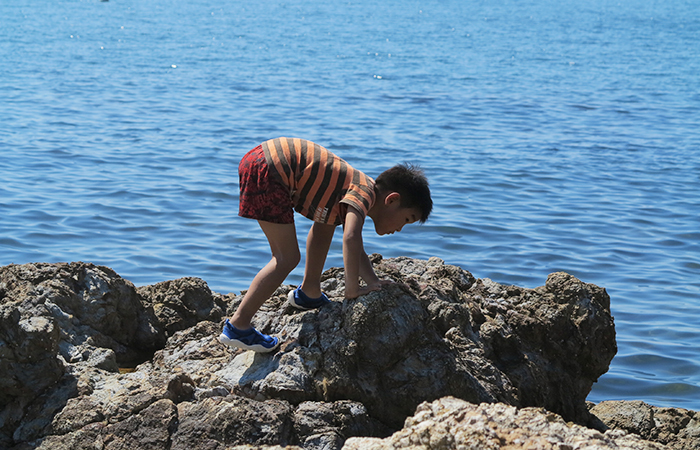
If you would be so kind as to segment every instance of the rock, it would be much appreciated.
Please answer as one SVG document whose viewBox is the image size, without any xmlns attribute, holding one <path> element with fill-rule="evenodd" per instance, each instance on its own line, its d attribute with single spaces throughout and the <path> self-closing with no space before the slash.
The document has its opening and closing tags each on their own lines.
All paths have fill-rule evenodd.
<svg viewBox="0 0 700 450">
<path fill-rule="evenodd" d="M 653 414 L 653 407 L 641 401 L 605 401 L 593 406 L 590 410 L 603 424 L 603 429 L 621 429 L 631 433 L 637 434 L 646 438 L 650 437 L 655 426 Z"/>
<path fill-rule="evenodd" d="M 44 433 L 53 415 L 62 408 L 67 400 L 75 395 L 76 378 L 83 367 L 98 367 L 104 370 L 117 371 L 117 362 L 142 361 L 150 357 L 154 351 L 164 345 L 165 336 L 154 328 L 156 321 L 152 311 L 144 306 L 131 283 L 121 278 L 109 268 L 83 263 L 37 264 L 7 266 L 0 268 L 0 406 L 0 446 L 11 442 L 31 439 Z"/>
<path fill-rule="evenodd" d="M 154 285 L 141 287 L 136 290 L 146 305 L 152 307 L 157 318 L 159 326 L 163 328 L 168 336 L 172 335 L 175 331 L 180 331 L 193 326 L 204 320 L 216 322 L 220 321 L 227 306 L 226 302 L 220 297 L 215 298 L 207 284 L 201 279 L 188 277 L 175 280 L 162 282 Z"/>
<path fill-rule="evenodd" d="M 285 446 L 293 443 L 295 437 L 293 433 L 293 408 L 289 403 L 279 400 L 270 400 L 259 402 L 236 396 L 208 398 L 196 403 L 184 402 L 178 405 L 179 426 L 173 437 L 171 450 L 186 450 L 200 448 L 224 450 L 227 446 L 245 443 L 255 445 L 280 445 Z"/>
<path fill-rule="evenodd" d="M 294 416 L 295 429 L 301 444 L 305 448 L 314 448 L 325 449 L 340 448 L 348 436 L 384 436 L 391 432 L 369 416 L 365 407 L 360 403 L 345 400 L 331 403 L 319 402 L 305 402 L 300 404 L 295 411 Z"/>
<path fill-rule="evenodd" d="M 347 440 L 342 450 L 390 450 L 401 449 L 424 450 L 480 449 L 487 450 L 506 449 L 551 450 L 567 449 L 588 450 L 663 450 L 664 446 L 643 440 L 638 436 L 619 431 L 607 431 L 603 433 L 578 425 L 565 422 L 560 416 L 539 408 L 518 408 L 500 403 L 475 405 L 453 397 L 446 397 L 429 403 L 425 402 L 418 407 L 414 416 L 408 418 L 403 429 L 384 439 L 356 437 Z"/>
<path fill-rule="evenodd" d="M 160 400 L 135 414 L 129 416 L 121 421 L 110 424 L 99 420 L 95 420 L 68 433 L 47 436 L 36 449 L 66 450 L 87 449 L 122 450 L 142 449 L 147 450 L 156 450 L 170 448 L 171 436 L 176 427 L 177 417 L 177 411 L 175 406 L 170 400 Z M 98 415 L 92 418 L 97 419 Z"/>
<path fill-rule="evenodd" d="M 352 399 L 364 403 L 371 414 L 396 429 L 421 401 L 452 395 L 473 402 L 502 402 L 518 406 L 542 406 L 571 420 L 585 423 L 589 417 L 585 401 L 593 383 L 605 372 L 616 351 L 614 327 L 605 290 L 563 273 L 551 274 L 545 286 L 533 290 L 500 285 L 489 280 L 476 280 L 470 273 L 435 258 L 425 261 L 406 258 L 379 261 L 375 268 L 379 276 L 393 279 L 397 283 L 353 300 L 342 299 L 344 282 L 341 269 L 326 272 L 324 289 L 335 301 L 319 310 L 299 313 L 285 307 L 286 290 L 280 290 L 257 316 L 257 324 L 265 332 L 278 332 L 284 343 L 280 352 L 269 357 L 236 356 L 232 364 L 216 374 L 253 398 L 284 398 L 292 402 L 325 400 Z"/>
<path fill-rule="evenodd" d="M 669 449 L 680 450 L 695 450 L 700 449 L 700 413 L 684 409 L 655 407 L 640 401 L 604 401 L 592 407 L 590 411 L 610 429 L 621 430 L 638 435 L 645 439 L 665 444 Z"/>
<path fill-rule="evenodd" d="M 543 407 L 581 425 L 591 418 L 584 401 L 594 381 L 606 371 L 615 351 L 614 327 L 605 290 L 563 273 L 551 274 L 544 286 L 532 290 L 475 279 L 470 273 L 435 258 L 426 261 L 407 258 L 383 259 L 373 254 L 377 275 L 396 282 L 352 301 L 343 297 L 344 281 L 341 269 L 331 269 L 324 274 L 323 288 L 333 301 L 319 310 L 301 312 L 286 305 L 286 294 L 293 286 L 281 286 L 254 318 L 257 329 L 280 336 L 282 347 L 274 354 L 233 351 L 217 342 L 224 316 L 232 313 L 242 297 L 212 293 L 202 279 L 184 278 L 138 289 L 109 269 L 84 263 L 11 265 L 0 269 L 0 357 L 1 378 L 0 447 L 18 450 L 41 448 L 158 448 L 221 449 L 249 445 L 253 448 L 298 445 L 311 449 L 340 449 L 347 439 L 355 436 L 384 438 L 400 428 L 420 403 L 449 396 L 474 403 Z"/>
</svg>

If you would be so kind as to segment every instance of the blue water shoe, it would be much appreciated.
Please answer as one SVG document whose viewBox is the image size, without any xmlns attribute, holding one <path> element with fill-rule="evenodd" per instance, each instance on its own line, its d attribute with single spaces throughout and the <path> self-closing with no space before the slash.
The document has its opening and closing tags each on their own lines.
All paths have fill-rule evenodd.
<svg viewBox="0 0 700 450">
<path fill-rule="evenodd" d="M 302 310 L 309 310 L 319 308 L 322 306 L 331 302 L 323 292 L 320 297 L 315 299 L 309 298 L 301 289 L 301 285 L 299 287 L 289 292 L 288 297 L 288 303 L 295 308 Z"/>
<path fill-rule="evenodd" d="M 266 335 L 261 333 L 254 328 L 246 330 L 240 330 L 234 327 L 227 318 L 225 322 L 223 330 L 219 337 L 220 342 L 232 348 L 241 348 L 247 350 L 251 350 L 262 353 L 273 351 L 279 346 L 279 338 Z"/>
</svg>

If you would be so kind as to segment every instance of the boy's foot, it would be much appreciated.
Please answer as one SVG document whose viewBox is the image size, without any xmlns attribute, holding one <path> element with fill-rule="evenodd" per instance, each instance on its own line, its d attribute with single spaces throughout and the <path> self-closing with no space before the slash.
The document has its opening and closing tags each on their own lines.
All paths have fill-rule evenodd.
<svg viewBox="0 0 700 450">
<path fill-rule="evenodd" d="M 241 348 L 247 350 L 264 353 L 273 351 L 279 346 L 279 338 L 266 335 L 261 333 L 254 328 L 246 330 L 240 330 L 234 327 L 227 318 L 222 332 L 218 338 L 221 343 L 233 348 Z"/>
<path fill-rule="evenodd" d="M 303 310 L 309 310 L 318 308 L 331 302 L 323 292 L 320 297 L 315 299 L 309 298 L 301 289 L 301 285 L 299 287 L 289 292 L 288 297 L 288 303 L 295 308 Z"/>
</svg>

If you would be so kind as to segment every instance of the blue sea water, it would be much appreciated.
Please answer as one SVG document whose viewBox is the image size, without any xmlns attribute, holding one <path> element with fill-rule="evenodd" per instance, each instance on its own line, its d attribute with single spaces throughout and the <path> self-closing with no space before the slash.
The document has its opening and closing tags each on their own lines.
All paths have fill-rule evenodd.
<svg viewBox="0 0 700 450">
<path fill-rule="evenodd" d="M 213 290 L 225 293 L 243 290 L 270 255 L 266 240 L 255 223 L 238 217 L 237 163 L 245 152 L 267 138 L 290 135 L 315 140 L 372 176 L 400 161 L 421 163 L 430 179 L 436 207 L 430 221 L 389 237 L 377 237 L 367 226 L 366 249 L 386 256 L 439 257 L 480 277 L 531 288 L 544 284 L 548 273 L 562 270 L 606 288 L 612 300 L 619 350 L 608 371 L 594 387 L 589 400 L 638 399 L 656 405 L 700 409 L 700 3 L 695 0 L 568 1 L 522 0 L 249 1 L 177 0 L 1 0 L 0 13 L 0 264 L 83 260 L 108 266 L 139 286 L 190 275 L 205 279 Z M 342 266 L 340 235 L 336 236 L 326 266 Z M 297 227 L 302 244 L 310 222 L 298 216 Z M 296 269 L 287 282 L 299 283 L 303 271 Z"/>
</svg>

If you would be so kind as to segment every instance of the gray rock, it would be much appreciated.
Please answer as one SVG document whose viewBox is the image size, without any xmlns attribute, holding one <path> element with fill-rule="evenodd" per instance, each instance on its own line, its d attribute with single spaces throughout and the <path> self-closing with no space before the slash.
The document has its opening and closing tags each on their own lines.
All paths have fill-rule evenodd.
<svg viewBox="0 0 700 450">
<path fill-rule="evenodd" d="M 260 445 L 287 445 L 293 443 L 293 408 L 289 403 L 279 400 L 269 400 L 261 402 L 235 396 L 210 398 L 197 403 L 183 402 L 178 405 L 179 425 L 172 438 L 171 450 L 210 449 L 224 449 L 231 445 L 243 444 Z"/>
<path fill-rule="evenodd" d="M 695 450 L 700 449 L 700 413 L 685 409 L 656 407 L 640 401 L 604 401 L 592 407 L 591 412 L 604 423 L 607 428 L 615 430 L 623 430 L 627 432 L 636 434 L 646 439 L 664 444 L 670 449 L 679 450 Z"/>
<path fill-rule="evenodd" d="M 217 374 L 252 398 L 284 398 L 292 402 L 345 399 L 353 399 L 365 404 L 370 414 L 397 428 L 421 401 L 452 395 L 473 402 L 503 402 L 518 406 L 542 406 L 571 420 L 585 423 L 589 417 L 585 400 L 594 382 L 606 371 L 616 351 L 614 325 L 609 309 L 609 298 L 604 289 L 580 281 L 568 274 L 551 274 L 545 286 L 533 290 L 500 285 L 489 280 L 476 280 L 470 273 L 435 258 L 425 262 L 405 257 L 377 262 L 376 273 L 397 283 L 353 300 L 338 298 L 344 286 L 341 269 L 326 272 L 325 285 L 336 288 L 329 293 L 334 302 L 316 311 L 297 313 L 284 306 L 286 291 L 278 292 L 258 315 L 258 325 L 265 332 L 277 331 L 284 343 L 280 353 L 268 357 L 241 355 Z"/>
<path fill-rule="evenodd" d="M 500 403 L 476 405 L 451 397 L 446 397 L 430 403 L 423 403 L 418 407 L 415 415 L 407 419 L 404 428 L 385 439 L 371 438 L 349 438 L 342 450 L 393 450 L 398 449 L 429 450 L 477 449 L 482 450 L 513 449 L 544 450 L 565 449 L 588 450 L 663 450 L 665 446 L 642 440 L 639 436 L 627 434 L 621 431 L 608 431 L 603 433 L 578 425 L 566 422 L 559 416 L 540 408 L 518 408 Z"/>
<path fill-rule="evenodd" d="M 136 289 L 144 303 L 153 309 L 158 321 L 158 326 L 165 329 L 166 334 L 170 336 L 175 332 L 191 327 L 204 320 L 216 322 L 220 321 L 227 306 L 226 302 L 219 296 L 215 297 L 205 282 L 201 279 L 188 277 L 175 280 L 162 282 L 154 285 L 141 287 Z"/>
<path fill-rule="evenodd" d="M 175 430 L 178 418 L 176 406 L 168 400 L 161 400 L 152 404 L 143 410 L 113 424 L 102 422 L 97 415 L 86 425 L 81 426 L 64 435 L 60 434 L 47 436 L 36 448 L 40 450 L 76 450 L 80 449 L 123 450 L 141 449 L 146 450 L 157 450 L 170 448 L 171 436 Z"/>
<path fill-rule="evenodd" d="M 32 439 L 41 435 L 50 418 L 74 393 L 80 371 L 91 366 L 113 371 L 117 368 L 115 362 L 142 361 L 164 345 L 165 336 L 153 327 L 157 323 L 151 310 L 144 306 L 131 283 L 121 278 L 109 268 L 83 263 L 38 264 L 11 265 L 0 268 L 0 410 L 0 445 L 8 445 L 12 441 Z M 53 392 L 46 391 L 55 386 Z"/>
<path fill-rule="evenodd" d="M 296 409 L 294 413 L 294 427 L 297 435 L 303 447 L 318 449 L 340 449 L 348 436 L 384 436 L 390 434 L 390 430 L 383 426 L 376 420 L 370 417 L 364 405 L 358 402 L 343 400 L 331 403 L 321 402 L 303 402 Z"/>
<path fill-rule="evenodd" d="M 112 448 L 186 449 L 279 448 L 283 446 L 339 450 L 350 437 L 383 438 L 400 429 L 421 403 L 447 397 L 475 403 L 488 402 L 527 418 L 528 405 L 546 408 L 568 420 L 584 424 L 591 418 L 584 401 L 594 381 L 606 371 L 615 351 L 614 327 L 605 290 L 563 273 L 551 274 L 544 286 L 532 290 L 475 279 L 470 273 L 435 258 L 426 261 L 407 258 L 385 259 L 372 255 L 378 275 L 396 282 L 353 301 L 343 298 L 344 278 L 340 268 L 325 272 L 323 287 L 333 302 L 316 311 L 301 312 L 286 305 L 286 294 L 293 286 L 281 286 L 254 318 L 257 329 L 279 336 L 282 342 L 279 352 L 267 354 L 231 350 L 217 342 L 224 316 L 232 313 L 242 297 L 212 293 L 202 279 L 184 278 L 138 289 L 109 269 L 84 263 L 12 265 L 0 269 L 0 381 L 6 389 L 0 389 L 0 447 L 18 450 L 41 448 L 101 449 Z M 694 415 L 677 435 L 691 435 L 697 427 Z M 675 423 L 671 412 L 654 415 Z M 650 433 L 662 435 L 657 421 Z"/>
</svg>

